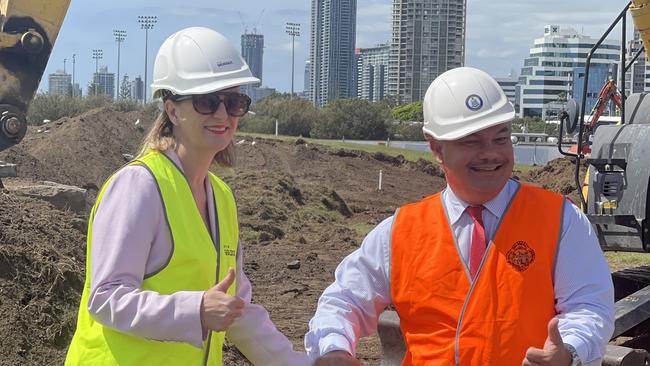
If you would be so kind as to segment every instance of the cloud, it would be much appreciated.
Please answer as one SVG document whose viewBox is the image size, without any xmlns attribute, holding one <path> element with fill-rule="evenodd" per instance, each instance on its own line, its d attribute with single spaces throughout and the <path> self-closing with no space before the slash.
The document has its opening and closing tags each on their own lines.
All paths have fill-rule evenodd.
<svg viewBox="0 0 650 366">
<path fill-rule="evenodd" d="M 267 44 L 265 47 L 265 51 L 281 51 L 285 52 L 286 51 L 291 52 L 292 48 L 292 42 L 289 37 L 289 40 L 285 42 L 276 43 L 272 44 Z M 298 52 L 303 48 L 301 47 L 306 46 L 296 38 L 295 45 L 295 50 L 296 54 L 300 54 L 302 52 Z"/>
<path fill-rule="evenodd" d="M 392 9 L 392 2 L 384 0 L 359 0 L 357 6 L 356 43 L 356 47 L 370 47 L 380 43 L 383 43 L 390 39 L 391 35 L 392 17 L 391 19 Z"/>
<path fill-rule="evenodd" d="M 286 76 L 290 61 L 291 39 L 285 32 L 285 22 L 302 23 L 302 35 L 296 39 L 296 81 L 309 50 L 311 1 L 305 0 L 256 0 L 234 1 L 195 0 L 182 4 L 176 0 L 114 0 L 110 2 L 73 1 L 45 75 L 62 66 L 64 57 L 70 62 L 72 53 L 77 53 L 77 77 L 83 86 L 94 70 L 94 63 L 90 57 L 92 48 L 103 48 L 105 60 L 115 70 L 116 49 L 112 31 L 115 27 L 127 30 L 128 35 L 122 49 L 122 70 L 133 76 L 142 73 L 144 36 L 137 22 L 137 15 L 158 15 L 159 21 L 153 32 L 149 32 L 149 61 L 151 66 L 154 53 L 167 35 L 181 28 L 198 25 L 211 27 L 221 32 L 238 48 L 243 22 L 251 29 L 259 19 L 258 29 L 265 37 L 264 76 L 265 84 L 287 91 L 290 84 Z M 482 68 L 496 76 L 508 74 L 512 68 L 519 70 L 535 39 L 542 36 L 545 24 L 554 24 L 575 29 L 598 39 L 624 7 L 624 3 L 614 1 L 572 0 L 472 0 L 467 2 L 466 64 Z M 393 0 L 357 0 L 357 47 L 370 47 L 385 42 L 391 38 Z M 615 29 L 610 39 L 620 38 L 620 30 Z M 78 37 L 81 31 L 86 37 Z M 628 24 L 631 33 L 631 19 Z"/>
<path fill-rule="evenodd" d="M 508 58 L 516 54 L 518 50 L 510 49 L 503 49 L 494 47 L 496 48 L 488 48 L 490 49 L 485 48 L 472 52 L 476 57 L 481 58 Z"/>
</svg>

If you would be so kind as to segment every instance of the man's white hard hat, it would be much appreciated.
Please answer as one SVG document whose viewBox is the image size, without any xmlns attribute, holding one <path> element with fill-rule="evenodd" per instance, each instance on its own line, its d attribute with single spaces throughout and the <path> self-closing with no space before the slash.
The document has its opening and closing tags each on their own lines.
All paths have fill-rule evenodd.
<svg viewBox="0 0 650 366">
<path fill-rule="evenodd" d="M 168 90 L 175 94 L 182 95 L 204 94 L 247 84 L 259 84 L 260 80 L 253 76 L 247 64 L 239 53 L 223 35 L 211 29 L 203 27 L 191 27 L 178 31 L 165 40 L 159 50 L 154 63 L 152 90 L 154 97 L 161 97 L 161 91 Z"/>
<path fill-rule="evenodd" d="M 440 75 L 431 83 L 424 97 L 423 106 L 424 122 L 423 133 L 437 140 L 456 140 L 490 127 L 513 120 L 515 116 L 514 108 L 505 95 L 502 89 L 492 77 L 483 71 L 468 67 L 460 67 L 448 71 Z"/>
</svg>

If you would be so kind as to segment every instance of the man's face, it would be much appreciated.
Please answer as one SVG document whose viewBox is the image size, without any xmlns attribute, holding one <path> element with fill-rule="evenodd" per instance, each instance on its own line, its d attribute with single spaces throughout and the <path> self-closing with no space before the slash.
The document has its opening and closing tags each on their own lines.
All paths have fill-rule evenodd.
<svg viewBox="0 0 650 366">
<path fill-rule="evenodd" d="M 445 172 L 447 181 L 452 190 L 462 199 L 471 204 L 482 204 L 494 198 L 501 190 L 511 175 L 514 162 L 514 155 L 511 140 L 511 126 L 509 122 L 491 127 L 457 140 L 449 141 L 430 140 L 430 147 Z"/>
</svg>

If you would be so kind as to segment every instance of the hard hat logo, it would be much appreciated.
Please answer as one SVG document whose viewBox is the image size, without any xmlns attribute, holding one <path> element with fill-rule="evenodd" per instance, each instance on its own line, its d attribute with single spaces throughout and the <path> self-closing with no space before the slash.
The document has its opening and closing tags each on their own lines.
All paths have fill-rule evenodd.
<svg viewBox="0 0 650 366">
<path fill-rule="evenodd" d="M 217 62 L 217 66 L 220 67 L 221 67 L 233 64 L 233 61 L 231 60 L 227 60 L 229 61 L 221 61 Z"/>
<path fill-rule="evenodd" d="M 481 109 L 483 105 L 483 101 L 480 96 L 473 94 L 469 96 L 468 96 L 465 103 L 468 109 L 472 110 L 473 111 L 477 111 Z"/>
</svg>

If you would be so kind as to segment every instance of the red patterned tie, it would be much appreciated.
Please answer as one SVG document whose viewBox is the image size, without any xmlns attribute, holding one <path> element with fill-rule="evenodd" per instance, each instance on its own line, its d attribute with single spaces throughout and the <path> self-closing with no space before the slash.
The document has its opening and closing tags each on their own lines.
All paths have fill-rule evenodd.
<svg viewBox="0 0 650 366">
<path fill-rule="evenodd" d="M 483 205 L 479 206 L 470 206 L 465 209 L 470 216 L 474 225 L 472 233 L 470 256 L 470 274 L 472 278 L 475 278 L 478 269 L 486 250 L 486 243 L 485 232 L 482 217 Z"/>
</svg>

